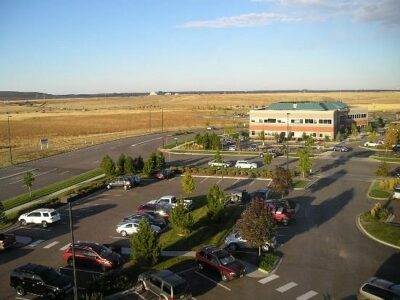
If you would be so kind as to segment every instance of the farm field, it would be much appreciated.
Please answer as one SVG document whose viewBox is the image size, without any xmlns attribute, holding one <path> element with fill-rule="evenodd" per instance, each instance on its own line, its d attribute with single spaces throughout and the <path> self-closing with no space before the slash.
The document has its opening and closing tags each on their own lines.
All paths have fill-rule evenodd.
<svg viewBox="0 0 400 300">
<path fill-rule="evenodd" d="M 119 97 L 57 99 L 44 99 L 28 101 L 0 102 L 0 167 L 8 166 L 8 131 L 7 120 L 10 115 L 10 122 L 11 140 L 14 162 L 19 163 L 26 161 L 117 139 L 152 132 L 160 132 L 162 127 L 166 131 L 194 128 L 204 128 L 208 125 L 235 127 L 241 126 L 249 121 L 232 117 L 237 113 L 242 112 L 247 113 L 250 108 L 263 106 L 278 101 L 298 101 L 341 100 L 350 105 L 367 107 L 370 112 L 393 113 L 400 110 L 400 92 L 394 92 L 333 92 L 331 93 L 295 93 L 215 94 L 160 96 Z M 39 138 L 49 138 L 49 149 L 39 150 Z M 163 112 L 163 126 L 160 118 Z"/>
</svg>

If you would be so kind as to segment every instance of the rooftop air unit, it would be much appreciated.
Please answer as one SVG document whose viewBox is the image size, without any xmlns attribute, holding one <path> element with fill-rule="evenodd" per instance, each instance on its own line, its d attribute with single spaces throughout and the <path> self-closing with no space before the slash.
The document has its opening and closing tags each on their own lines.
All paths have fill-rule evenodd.
<svg viewBox="0 0 400 300">
<path fill-rule="evenodd" d="M 297 103 L 293 103 L 293 109 L 296 109 L 297 107 Z"/>
</svg>

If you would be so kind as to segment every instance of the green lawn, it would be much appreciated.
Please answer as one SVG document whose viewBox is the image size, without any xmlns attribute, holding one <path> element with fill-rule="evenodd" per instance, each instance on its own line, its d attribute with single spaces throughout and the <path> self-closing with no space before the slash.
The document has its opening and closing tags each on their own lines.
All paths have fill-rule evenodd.
<svg viewBox="0 0 400 300">
<path fill-rule="evenodd" d="M 306 179 L 301 179 L 297 180 L 294 180 L 293 185 L 294 188 L 305 188 L 310 182 L 310 180 Z"/>
<path fill-rule="evenodd" d="M 398 227 L 384 223 L 379 222 L 373 219 L 368 215 L 362 215 L 360 219 L 362 225 L 367 232 L 378 239 L 391 244 L 398 246 L 400 246 L 400 227 Z"/>
<path fill-rule="evenodd" d="M 386 198 L 390 197 L 391 193 L 387 191 L 380 189 L 379 185 L 379 181 L 375 180 L 372 184 L 372 185 L 369 192 L 369 196 L 373 198 Z"/>
</svg>

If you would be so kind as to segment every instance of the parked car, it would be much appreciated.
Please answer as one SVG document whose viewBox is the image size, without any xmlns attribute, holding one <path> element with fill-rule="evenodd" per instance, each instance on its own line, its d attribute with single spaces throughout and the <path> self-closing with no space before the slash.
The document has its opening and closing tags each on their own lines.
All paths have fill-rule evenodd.
<svg viewBox="0 0 400 300">
<path fill-rule="evenodd" d="M 136 213 L 149 213 L 155 216 L 160 216 L 164 218 L 168 218 L 173 207 L 171 205 L 161 204 L 151 203 L 147 203 L 142 205 L 141 205 L 137 208 Z"/>
<path fill-rule="evenodd" d="M 400 167 L 397 167 L 391 172 L 392 176 L 400 178 Z"/>
<path fill-rule="evenodd" d="M 114 252 L 107 247 L 101 244 L 90 242 L 78 242 L 74 244 L 75 260 L 76 264 L 81 265 L 85 265 L 95 267 L 100 267 L 102 271 L 113 269 L 123 264 L 123 260 L 120 254 Z M 62 258 L 66 261 L 69 266 L 72 266 L 72 245 L 70 245 L 65 251 Z"/>
<path fill-rule="evenodd" d="M 156 175 L 156 178 L 160 180 L 172 178 L 174 176 L 174 172 L 170 169 L 164 169 L 160 170 Z"/>
<path fill-rule="evenodd" d="M 119 176 L 112 180 L 106 185 L 107 189 L 111 189 L 115 187 L 121 187 L 125 190 L 128 190 L 135 186 L 140 184 L 140 178 L 137 176 Z"/>
<path fill-rule="evenodd" d="M 373 141 L 368 141 L 364 143 L 364 146 L 369 147 L 376 147 L 380 145 L 383 145 L 384 144 L 383 141 L 371 142 Z"/>
<path fill-rule="evenodd" d="M 174 299 L 187 300 L 192 299 L 192 296 L 188 282 L 184 279 L 178 275 L 168 270 L 164 270 L 158 271 L 151 270 L 138 275 L 138 282 L 141 286 L 142 289 L 150 291 L 161 299 Z"/>
<path fill-rule="evenodd" d="M 228 147 L 228 151 L 236 151 L 236 145 L 231 145 Z"/>
<path fill-rule="evenodd" d="M 219 248 L 215 246 L 206 246 L 201 249 L 196 253 L 195 258 L 198 264 L 199 269 L 202 270 L 205 268 L 207 268 L 220 274 L 223 281 L 227 281 L 244 276 L 246 272 L 246 267 L 225 250 Z"/>
<path fill-rule="evenodd" d="M 266 188 L 261 188 L 263 189 L 259 189 L 251 193 L 250 196 L 251 199 L 256 199 L 267 200 L 269 198 L 270 194 L 270 189 Z"/>
<path fill-rule="evenodd" d="M 71 278 L 61 274 L 53 268 L 46 266 L 29 263 L 18 267 L 13 270 L 10 275 L 10 286 L 14 288 L 19 296 L 23 296 L 28 293 L 33 294 L 48 299 L 63 299 L 73 294 L 73 282 Z"/>
<path fill-rule="evenodd" d="M 333 151 L 346 152 L 350 151 L 348 150 L 350 149 L 345 146 L 341 145 L 336 145 L 333 147 Z"/>
<path fill-rule="evenodd" d="M 365 283 L 360 287 L 357 297 L 357 299 L 362 300 L 377 300 L 381 299 L 385 300 L 388 299 L 400 299 L 400 284 L 396 284 L 392 282 L 382 279 L 376 277 L 372 277 Z"/>
<path fill-rule="evenodd" d="M 231 167 L 232 165 L 233 164 L 227 161 L 223 160 L 219 162 L 215 161 L 217 160 L 213 160 L 209 162 L 208 161 L 208 165 L 211 167 Z"/>
<path fill-rule="evenodd" d="M 19 222 L 24 226 L 28 224 L 41 224 L 44 228 L 48 227 L 48 224 L 52 224 L 57 222 L 61 220 L 60 214 L 55 210 L 46 208 L 40 208 L 42 209 L 37 209 L 32 211 L 28 213 L 22 214 L 18 219 Z"/>
<path fill-rule="evenodd" d="M 285 226 L 289 225 L 290 222 L 295 220 L 295 212 L 283 206 L 269 205 L 269 209 L 273 217 L 277 223 L 280 223 Z"/>
<path fill-rule="evenodd" d="M 244 160 L 238 160 L 235 165 L 236 168 L 250 169 L 254 169 L 257 168 L 257 164 L 256 163 L 252 163 L 248 161 Z"/>
<path fill-rule="evenodd" d="M 16 244 L 16 239 L 14 234 L 6 234 L 0 233 L 0 250 L 4 250 L 10 247 L 11 247 Z"/>
<path fill-rule="evenodd" d="M 241 248 L 248 248 L 252 247 L 248 244 L 247 240 L 243 239 L 238 232 L 231 232 L 225 239 L 224 244 L 229 250 L 234 251 L 235 251 Z M 277 244 L 275 236 L 271 242 L 272 243 L 266 242 L 265 243 L 261 248 L 262 251 L 267 252 L 271 251 L 275 249 Z"/>
<path fill-rule="evenodd" d="M 400 185 L 396 185 L 394 188 L 393 197 L 395 199 L 400 199 Z"/>
<path fill-rule="evenodd" d="M 394 145 L 392 148 L 393 152 L 397 152 L 396 153 L 400 152 L 400 145 Z"/>
<path fill-rule="evenodd" d="M 273 157 L 271 158 L 274 158 L 278 156 L 276 152 L 268 151 L 263 151 L 259 153 L 259 157 L 260 157 L 262 158 L 268 154 L 269 154 Z"/>
<path fill-rule="evenodd" d="M 151 225 L 155 225 L 161 228 L 162 229 L 166 227 L 167 225 L 166 221 L 162 218 L 161 217 L 157 217 L 153 215 L 146 213 L 135 213 L 137 214 L 130 215 L 124 218 L 123 221 L 123 222 L 130 221 L 139 221 L 139 222 L 144 218 L 148 220 L 148 221 Z"/>
<path fill-rule="evenodd" d="M 176 207 L 178 204 L 179 199 L 176 198 L 176 196 L 170 195 L 166 195 L 159 198 L 160 199 L 153 200 L 146 202 L 149 204 L 171 205 L 172 207 Z M 186 208 L 191 209 L 193 205 L 193 201 L 189 199 L 183 199 L 183 203 Z"/>
<path fill-rule="evenodd" d="M 137 233 L 139 226 L 140 220 L 132 221 L 133 220 L 129 221 L 126 221 L 122 222 L 117 225 L 116 232 L 120 234 L 124 237 Z M 154 232 L 159 233 L 161 229 L 160 227 L 152 224 L 150 224 L 150 226 Z"/>
<path fill-rule="evenodd" d="M 236 189 L 238 190 L 233 190 L 230 195 L 229 202 L 235 204 L 241 204 L 246 203 L 249 201 L 250 197 L 247 191 L 246 190 Z"/>
</svg>

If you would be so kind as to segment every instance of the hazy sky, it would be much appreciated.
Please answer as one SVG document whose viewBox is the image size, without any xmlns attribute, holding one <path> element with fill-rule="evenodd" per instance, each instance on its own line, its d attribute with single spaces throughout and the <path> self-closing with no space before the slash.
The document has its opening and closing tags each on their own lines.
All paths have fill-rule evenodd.
<svg viewBox="0 0 400 300">
<path fill-rule="evenodd" d="M 110 0 L 106 1 L 92 0 L 0 0 L 0 90 L 35 91 L 54 93 L 141 92 L 151 91 L 292 89 L 400 89 L 400 0 Z"/>
</svg>

